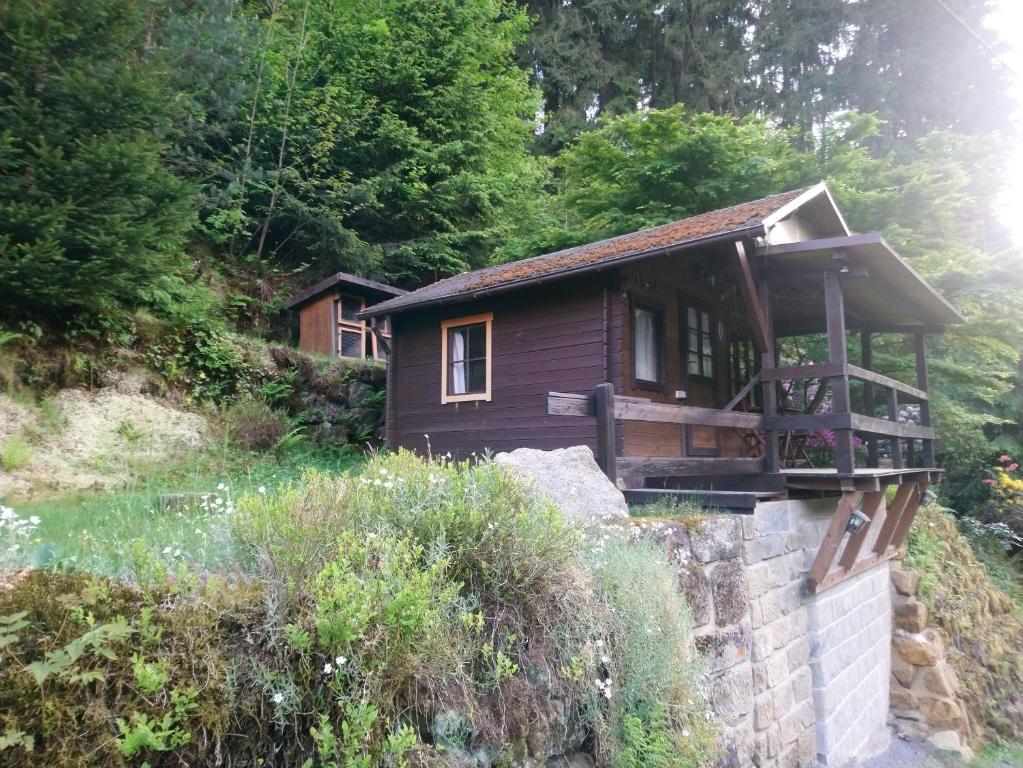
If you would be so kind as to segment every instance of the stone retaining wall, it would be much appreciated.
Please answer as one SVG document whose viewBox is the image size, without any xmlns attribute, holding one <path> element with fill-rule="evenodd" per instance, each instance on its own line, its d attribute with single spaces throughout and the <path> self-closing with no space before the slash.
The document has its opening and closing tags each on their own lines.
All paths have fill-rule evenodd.
<svg viewBox="0 0 1023 768">
<path fill-rule="evenodd" d="M 783 768 L 841 765 L 864 751 L 870 739 L 883 730 L 888 715 L 891 626 L 888 564 L 876 567 L 817 595 L 806 592 L 806 575 L 838 500 L 830 499 L 760 503 L 753 515 L 713 515 L 670 523 L 646 521 L 660 540 L 669 542 L 673 558 L 678 563 L 680 584 L 693 605 L 699 642 L 708 660 L 712 706 L 725 724 L 722 765 L 731 768 Z"/>
</svg>

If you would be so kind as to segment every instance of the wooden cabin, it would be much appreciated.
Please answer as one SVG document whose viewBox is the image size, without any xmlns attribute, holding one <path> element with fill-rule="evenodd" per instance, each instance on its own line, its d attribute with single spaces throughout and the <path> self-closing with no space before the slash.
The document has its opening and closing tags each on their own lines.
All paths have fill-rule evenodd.
<svg viewBox="0 0 1023 768">
<path fill-rule="evenodd" d="M 868 493 L 879 502 L 886 484 L 909 482 L 918 498 L 937 477 L 928 405 L 925 339 L 963 318 L 877 234 L 851 234 L 824 183 L 630 234 L 449 278 L 368 308 L 361 316 L 391 323 L 386 436 L 389 446 L 464 457 L 474 452 L 589 445 L 608 475 L 636 502 L 664 495 L 689 496 L 726 508 L 750 510 L 760 499 L 803 493 Z M 873 370 L 871 341 L 875 334 L 910 334 L 916 353 L 916 381 L 905 384 Z M 804 378 L 831 388 L 828 412 L 800 412 L 782 406 L 778 387 Z M 828 355 L 816 365 L 778 367 L 779 339 L 826 334 Z M 833 456 L 828 466 L 813 466 L 791 449 L 807 434 L 834 435 Z M 851 331 L 860 334 L 853 364 L 846 345 Z M 912 403 L 918 424 L 899 416 Z M 867 441 L 861 457 L 853 439 Z"/>
<path fill-rule="evenodd" d="M 360 317 L 361 312 L 383 301 L 404 295 L 406 291 L 378 282 L 346 273 L 340 272 L 324 279 L 288 299 L 283 306 L 299 312 L 299 342 L 301 349 L 326 355 L 352 358 L 386 360 L 386 348 L 391 333 L 386 317 L 374 325 Z"/>
</svg>

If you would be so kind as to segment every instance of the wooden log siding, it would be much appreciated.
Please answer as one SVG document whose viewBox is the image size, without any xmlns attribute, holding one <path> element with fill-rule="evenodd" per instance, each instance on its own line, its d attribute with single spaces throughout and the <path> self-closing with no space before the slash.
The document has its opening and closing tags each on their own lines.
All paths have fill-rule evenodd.
<svg viewBox="0 0 1023 768">
<path fill-rule="evenodd" d="M 463 458 L 486 451 L 499 452 L 526 446 L 546 450 L 584 444 L 597 451 L 596 420 L 547 413 L 547 392 L 552 389 L 591 393 L 606 377 L 608 348 L 605 337 L 603 276 L 596 275 L 517 292 L 393 316 L 394 336 L 399 342 L 396 355 L 399 359 L 393 382 L 393 415 L 389 446 Z M 444 320 L 486 312 L 493 312 L 492 402 L 440 404 L 441 343 L 440 323 Z"/>
<path fill-rule="evenodd" d="M 705 408 L 661 404 L 638 398 L 615 396 L 613 403 L 614 419 L 661 422 L 735 428 L 759 429 L 763 427 L 763 416 L 755 413 L 736 412 Z M 594 396 L 573 393 L 549 392 L 548 397 L 548 415 L 595 416 Z"/>
</svg>

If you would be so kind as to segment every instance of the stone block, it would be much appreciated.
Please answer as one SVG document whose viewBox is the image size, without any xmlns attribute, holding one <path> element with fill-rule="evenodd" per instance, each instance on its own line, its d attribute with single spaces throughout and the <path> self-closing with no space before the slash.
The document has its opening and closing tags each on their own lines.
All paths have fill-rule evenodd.
<svg viewBox="0 0 1023 768">
<path fill-rule="evenodd" d="M 799 710 L 791 710 L 781 717 L 778 722 L 779 728 L 779 736 L 783 746 L 793 744 L 798 738 L 802 731 L 802 726 L 800 720 L 800 714 Z"/>
<path fill-rule="evenodd" d="M 910 690 L 900 687 L 892 687 L 890 691 L 890 705 L 893 710 L 911 710 L 916 709 L 919 705 L 919 701 L 915 695 Z"/>
<path fill-rule="evenodd" d="M 768 751 L 768 733 L 756 733 L 754 740 L 754 745 L 752 755 L 753 764 L 758 768 L 764 768 L 769 760 Z"/>
<path fill-rule="evenodd" d="M 724 719 L 734 719 L 750 713 L 753 706 L 753 683 L 751 666 L 747 664 L 732 668 L 712 678 L 709 688 L 711 702 L 714 712 Z"/>
<path fill-rule="evenodd" d="M 922 685 L 928 692 L 940 696 L 953 697 L 957 695 L 958 691 L 957 681 L 952 670 L 948 665 L 943 663 L 935 666 L 926 668 L 921 671 L 921 679 Z"/>
<path fill-rule="evenodd" d="M 895 626 L 908 633 L 921 633 L 927 627 L 928 619 L 928 611 L 926 605 L 916 600 L 909 600 L 893 608 L 893 615 Z"/>
<path fill-rule="evenodd" d="M 736 623 L 745 618 L 749 610 L 744 569 L 739 561 L 720 562 L 713 566 L 710 573 L 710 582 L 713 599 L 715 619 L 716 624 L 721 627 Z"/>
<path fill-rule="evenodd" d="M 900 655 L 893 653 L 891 656 L 891 671 L 895 684 L 908 688 L 912 687 L 916 669 L 917 668 L 905 661 Z"/>
<path fill-rule="evenodd" d="M 799 636 L 787 647 L 786 653 L 789 670 L 795 670 L 805 666 L 809 660 L 809 647 L 807 642 Z"/>
<path fill-rule="evenodd" d="M 787 681 L 788 677 L 788 668 L 786 654 L 774 654 L 765 661 L 766 668 L 768 687 L 773 688 Z"/>
<path fill-rule="evenodd" d="M 754 728 L 758 731 L 766 730 L 770 725 L 774 717 L 773 700 L 770 694 L 761 694 L 754 699 L 754 715 L 753 720 Z"/>
<path fill-rule="evenodd" d="M 801 606 L 801 585 L 797 583 L 787 585 L 770 591 L 759 599 L 761 611 L 761 620 L 765 623 L 771 623 L 790 614 Z"/>
<path fill-rule="evenodd" d="M 815 711 L 812 701 L 807 700 L 798 705 L 799 720 L 804 729 L 811 729 L 815 723 Z"/>
<path fill-rule="evenodd" d="M 714 515 L 703 520 L 689 530 L 690 548 L 693 558 L 702 563 L 707 563 L 736 558 L 738 557 L 743 545 L 741 521 L 737 516 L 727 515 Z"/>
<path fill-rule="evenodd" d="M 919 708 L 927 724 L 933 728 L 941 730 L 946 729 L 959 730 L 964 728 L 966 720 L 959 704 L 955 699 L 948 697 L 919 697 Z"/>
<path fill-rule="evenodd" d="M 910 634 L 897 630 L 892 639 L 893 650 L 908 663 L 918 666 L 934 666 L 941 659 L 943 647 L 934 641 L 935 634 L 929 637 L 926 633 Z"/>
<path fill-rule="evenodd" d="M 771 562 L 763 562 L 746 567 L 746 579 L 748 594 L 751 599 L 755 599 L 760 597 L 776 585 L 772 583 L 772 577 L 770 567 Z"/>
<path fill-rule="evenodd" d="M 695 626 L 700 626 L 711 623 L 713 619 L 710 584 L 704 567 L 694 563 L 681 566 L 679 573 L 679 588 L 686 596 L 693 610 Z"/>
<path fill-rule="evenodd" d="M 772 533 L 758 536 L 750 540 L 742 542 L 742 554 L 744 562 L 748 565 L 759 562 L 766 559 L 778 557 L 786 552 L 784 536 Z"/>
<path fill-rule="evenodd" d="M 771 632 L 766 627 L 754 631 L 753 635 L 752 652 L 752 658 L 754 662 L 760 662 L 765 660 L 773 653 L 774 649 Z"/>
<path fill-rule="evenodd" d="M 715 765 L 719 768 L 747 768 L 751 763 L 754 744 L 753 732 L 745 722 L 719 736 L 717 745 L 720 753 Z"/>
<path fill-rule="evenodd" d="M 696 641 L 697 648 L 705 655 L 710 673 L 715 673 L 751 659 L 752 629 L 748 622 L 744 623 L 720 630 L 711 630 L 697 636 Z"/>
<path fill-rule="evenodd" d="M 803 544 L 800 535 L 796 532 L 788 532 L 783 535 L 784 544 L 786 553 L 791 553 L 802 552 L 803 548 Z"/>
<path fill-rule="evenodd" d="M 756 534 L 754 520 L 752 515 L 742 515 L 742 533 L 744 541 L 754 538 Z"/>
<path fill-rule="evenodd" d="M 912 596 L 916 594 L 919 581 L 919 576 L 915 573 L 909 570 L 901 568 L 891 568 L 891 581 L 899 595 Z"/>
<path fill-rule="evenodd" d="M 752 666 L 753 688 L 755 694 L 760 694 L 765 692 L 769 689 L 767 669 L 767 661 L 763 662 L 754 662 Z"/>
<path fill-rule="evenodd" d="M 808 728 L 798 737 L 796 750 L 801 768 L 809 768 L 815 764 L 816 753 L 817 747 L 816 743 L 815 732 L 812 728 Z"/>
<path fill-rule="evenodd" d="M 799 670 L 792 675 L 792 682 L 793 696 L 796 702 L 801 704 L 810 701 L 812 692 L 812 674 L 809 668 L 805 668 Z"/>
<path fill-rule="evenodd" d="M 760 535 L 775 533 L 784 533 L 790 530 L 789 506 L 787 502 L 773 502 L 758 505 L 753 516 L 755 532 Z"/>
<path fill-rule="evenodd" d="M 791 684 L 787 683 L 783 683 L 776 686 L 771 689 L 773 711 L 776 717 L 781 717 L 792 710 L 794 703 L 792 688 Z"/>
</svg>

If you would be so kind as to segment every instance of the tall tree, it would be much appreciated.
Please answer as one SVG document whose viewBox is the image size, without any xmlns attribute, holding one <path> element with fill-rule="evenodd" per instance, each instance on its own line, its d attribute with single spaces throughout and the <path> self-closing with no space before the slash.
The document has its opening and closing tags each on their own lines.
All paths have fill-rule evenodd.
<svg viewBox="0 0 1023 768">
<path fill-rule="evenodd" d="M 176 108 L 167 75 L 144 54 L 152 27 L 148 6 L 140 0 L 98 0 L 85 4 L 68 0 L 3 0 L 0 4 L 0 294 L 0 312 L 12 319 L 29 317 L 68 321 L 84 313 L 118 314 L 184 286 L 177 273 L 183 266 L 181 246 L 193 219 L 191 189 L 162 164 Z"/>
</svg>

